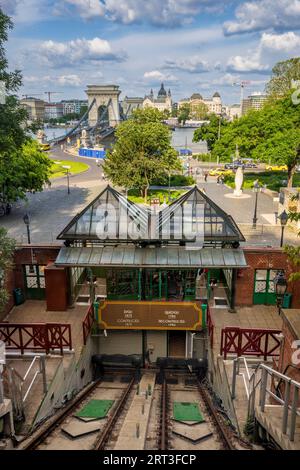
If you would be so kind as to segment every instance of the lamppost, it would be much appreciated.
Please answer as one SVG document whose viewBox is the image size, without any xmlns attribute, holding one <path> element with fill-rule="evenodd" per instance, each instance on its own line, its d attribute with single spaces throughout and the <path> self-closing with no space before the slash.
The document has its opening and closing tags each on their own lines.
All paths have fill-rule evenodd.
<svg viewBox="0 0 300 470">
<path fill-rule="evenodd" d="M 252 228 L 255 229 L 256 229 L 256 224 L 258 219 L 257 218 L 257 211 L 258 197 L 258 193 L 260 189 L 260 186 L 257 180 L 254 182 L 253 189 L 253 190 L 255 194 L 255 206 L 254 210 L 253 223 Z"/>
<path fill-rule="evenodd" d="M 62 165 L 62 168 L 66 170 L 67 182 L 68 194 L 70 194 L 70 184 L 69 179 L 70 171 L 69 171 L 71 167 L 72 166 L 66 165 Z"/>
<path fill-rule="evenodd" d="M 281 227 L 281 236 L 280 247 L 282 247 L 283 246 L 284 232 L 285 227 L 287 224 L 289 217 L 286 211 L 285 210 L 277 217 L 280 219 Z"/>
<path fill-rule="evenodd" d="M 278 312 L 279 316 L 281 313 L 282 306 L 283 302 L 283 299 L 287 289 L 287 281 L 283 270 L 279 270 L 281 271 L 278 271 L 275 278 L 274 279 L 274 285 L 275 289 Z"/>
<path fill-rule="evenodd" d="M 31 244 L 30 229 L 30 219 L 28 213 L 26 213 L 23 218 L 24 223 L 26 226 L 27 230 L 27 234 L 28 244 Z"/>
</svg>

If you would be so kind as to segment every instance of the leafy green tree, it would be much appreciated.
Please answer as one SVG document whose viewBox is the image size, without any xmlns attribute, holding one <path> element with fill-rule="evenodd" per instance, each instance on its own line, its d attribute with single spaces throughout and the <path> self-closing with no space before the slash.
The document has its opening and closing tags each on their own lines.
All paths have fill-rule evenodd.
<svg viewBox="0 0 300 470">
<path fill-rule="evenodd" d="M 195 131 L 193 138 L 193 142 L 205 141 L 207 142 L 208 150 L 211 151 L 219 137 L 221 137 L 223 133 L 223 129 L 228 125 L 228 121 L 223 118 L 216 115 L 216 114 L 212 113 L 207 116 L 207 119 L 210 121 L 206 124 L 204 124 Z"/>
<path fill-rule="evenodd" d="M 37 144 L 29 135 L 30 127 L 26 125 L 27 114 L 26 110 L 20 105 L 15 94 L 22 82 L 20 71 L 9 72 L 4 46 L 7 39 L 8 30 L 12 28 L 12 23 L 9 17 L 4 14 L 0 8 L 0 80 L 4 81 L 7 93 L 5 104 L 0 105 L 0 188 L 0 202 L 7 203 L 13 202 L 20 198 L 25 198 L 27 191 L 38 191 L 42 190 L 43 183 L 48 181 L 48 174 L 51 164 L 50 160 L 46 156 L 39 148 Z"/>
<path fill-rule="evenodd" d="M 179 108 L 178 113 L 178 122 L 183 124 L 184 125 L 187 120 L 190 119 L 191 112 L 191 108 L 189 103 L 185 103 Z"/>
<path fill-rule="evenodd" d="M 135 188 L 140 190 L 142 196 L 147 200 L 147 193 L 149 187 L 154 180 L 175 169 L 180 169 L 180 163 L 176 152 L 170 145 L 171 133 L 167 126 L 161 123 L 160 113 L 156 110 L 152 108 L 147 108 L 143 110 L 137 110 L 133 113 L 131 118 L 119 125 L 116 131 L 116 142 L 112 151 L 108 153 L 103 166 L 105 174 L 115 185 L 119 185 L 129 189 Z"/>
<path fill-rule="evenodd" d="M 200 103 L 195 106 L 192 107 L 191 110 L 190 114 L 193 119 L 198 120 L 202 120 L 207 118 L 209 113 L 209 110 L 206 104 L 204 103 Z"/>
<path fill-rule="evenodd" d="M 296 58 L 291 58 L 291 59 L 279 62 L 273 67 L 272 72 L 272 76 L 266 87 L 266 90 L 269 96 L 274 98 L 281 97 L 287 94 L 293 87 L 293 81 L 300 80 L 300 58 L 298 57 Z"/>
<path fill-rule="evenodd" d="M 15 247 L 14 240 L 8 237 L 6 229 L 0 227 L 0 313 L 2 312 L 9 298 L 9 295 L 7 291 L 5 283 L 8 270 L 12 267 L 12 260 Z"/>
<path fill-rule="evenodd" d="M 285 164 L 288 168 L 288 187 L 292 186 L 294 173 L 297 165 L 300 159 L 300 135 L 299 131 L 300 121 L 300 106 L 293 104 L 290 93 L 283 98 L 268 102 L 261 110 L 251 110 L 244 116 L 228 124 L 223 130 L 221 134 L 221 139 L 215 141 L 212 151 L 214 156 L 219 155 L 223 161 L 230 161 L 234 152 L 237 144 L 242 158 L 251 158 L 267 163 L 270 161 L 275 164 Z"/>
</svg>

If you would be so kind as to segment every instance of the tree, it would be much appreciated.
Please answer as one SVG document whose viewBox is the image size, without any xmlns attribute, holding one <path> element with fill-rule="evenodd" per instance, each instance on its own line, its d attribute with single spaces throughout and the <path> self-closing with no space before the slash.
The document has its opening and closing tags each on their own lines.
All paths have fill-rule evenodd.
<svg viewBox="0 0 300 470">
<path fill-rule="evenodd" d="M 0 8 L 0 80 L 4 81 L 7 93 L 5 104 L 0 105 L 1 110 L 0 115 L 0 198 L 3 203 L 15 202 L 19 198 L 26 198 L 26 191 L 38 191 L 42 190 L 43 183 L 47 182 L 49 170 L 51 166 L 51 162 L 39 148 L 37 143 L 29 136 L 30 127 L 26 125 L 27 115 L 26 111 L 19 103 L 16 97 L 13 93 L 17 91 L 22 82 L 20 71 L 8 72 L 8 65 L 5 53 L 4 44 L 7 39 L 8 30 L 12 28 L 12 23 L 9 17 L 3 14 Z"/>
<path fill-rule="evenodd" d="M 300 111 L 299 106 L 293 104 L 290 92 L 285 97 L 268 102 L 261 110 L 251 110 L 244 116 L 230 123 L 223 129 L 220 140 L 215 141 L 212 150 L 214 156 L 219 155 L 223 161 L 230 161 L 237 144 L 242 157 L 247 158 L 259 159 L 260 161 L 268 163 L 270 161 L 276 164 L 285 164 L 288 168 L 288 187 L 292 186 L 294 173 L 297 165 L 300 159 L 300 135 L 299 131 L 300 121 Z"/>
<path fill-rule="evenodd" d="M 295 267 L 296 271 L 291 274 L 289 280 L 292 281 L 300 280 L 300 246 L 287 246 L 285 247 L 285 251 L 287 254 L 289 259 L 294 267 Z M 289 214 L 289 218 L 291 221 L 298 222 L 300 221 L 300 212 L 296 211 L 294 212 L 290 212 Z M 299 204 L 300 196 L 300 189 L 298 189 L 297 193 L 290 198 L 296 201 L 297 201 L 297 205 Z M 298 236 L 300 236 L 300 232 L 299 231 Z"/>
<path fill-rule="evenodd" d="M 266 87 L 267 94 L 272 98 L 282 97 L 288 93 L 293 87 L 293 81 L 300 80 L 300 58 L 291 58 L 291 59 L 284 61 L 279 62 L 273 67 L 272 72 L 272 76 Z"/>
<path fill-rule="evenodd" d="M 222 117 L 212 113 L 207 116 L 207 118 L 209 121 L 208 123 L 204 124 L 195 131 L 193 138 L 193 142 L 205 141 L 207 142 L 208 150 L 211 151 L 219 137 L 222 135 L 224 129 L 229 122 Z"/>
<path fill-rule="evenodd" d="M 193 119 L 197 120 L 201 120 L 206 119 L 208 115 L 208 110 L 209 112 L 207 105 L 204 103 L 198 103 L 197 105 L 193 106 L 192 106 L 190 114 Z"/>
<path fill-rule="evenodd" d="M 15 247 L 14 240 L 8 237 L 5 229 L 0 227 L 0 313 L 2 312 L 8 300 L 9 295 L 5 286 L 6 273 L 12 266 L 12 259 Z"/>
<path fill-rule="evenodd" d="M 117 139 L 112 151 L 108 152 L 103 166 L 105 174 L 114 184 L 122 186 L 126 188 L 135 188 L 139 189 L 146 202 L 148 189 L 153 180 L 162 176 L 165 172 L 180 168 L 180 164 L 176 152 L 170 145 L 171 133 L 167 126 L 160 122 L 160 112 L 152 108 L 147 108 L 143 110 L 136 110 L 130 119 L 120 124 L 117 129 L 115 134 Z"/>
<path fill-rule="evenodd" d="M 178 110 L 178 122 L 181 123 L 185 124 L 185 123 L 190 117 L 191 110 L 190 105 L 189 103 L 184 103 Z"/>
</svg>

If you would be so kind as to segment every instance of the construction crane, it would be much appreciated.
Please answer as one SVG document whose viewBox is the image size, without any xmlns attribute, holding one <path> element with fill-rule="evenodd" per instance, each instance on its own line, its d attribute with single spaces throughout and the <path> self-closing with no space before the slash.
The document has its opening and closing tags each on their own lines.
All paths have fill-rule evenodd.
<svg viewBox="0 0 300 470">
<path fill-rule="evenodd" d="M 54 94 L 61 94 L 62 92 L 46 91 L 47 92 L 43 92 L 48 95 L 48 101 L 50 104 L 51 100 L 51 95 Z"/>
<path fill-rule="evenodd" d="M 37 93 L 39 94 L 22 94 L 22 98 L 23 96 L 26 100 L 28 97 L 38 96 L 42 96 L 42 93 Z"/>
<path fill-rule="evenodd" d="M 245 86 L 249 85 L 250 84 L 252 83 L 249 81 L 242 81 L 240 82 L 235 82 L 234 81 L 233 86 L 240 86 L 241 90 L 241 95 L 240 102 L 241 106 L 242 106 L 244 98 L 244 90 Z"/>
</svg>

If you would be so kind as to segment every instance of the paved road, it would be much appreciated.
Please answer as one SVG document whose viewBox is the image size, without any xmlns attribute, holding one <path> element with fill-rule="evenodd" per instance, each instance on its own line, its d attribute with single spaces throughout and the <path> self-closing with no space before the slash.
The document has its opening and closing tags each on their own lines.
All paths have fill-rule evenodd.
<svg viewBox="0 0 300 470">
<path fill-rule="evenodd" d="M 28 211 L 31 221 L 30 227 L 32 243 L 55 243 L 57 236 L 75 215 L 79 212 L 104 188 L 107 183 L 101 179 L 102 171 L 92 159 L 77 157 L 62 152 L 60 148 L 56 148 L 50 157 L 54 159 L 81 161 L 87 163 L 90 167 L 88 171 L 81 174 L 70 177 L 70 196 L 67 192 L 67 178 L 63 177 L 53 181 L 51 187 L 45 189 L 42 193 L 28 194 L 28 202 L 21 201 L 14 205 L 11 215 L 0 218 L 1 225 L 7 228 L 11 236 L 15 237 L 20 242 L 26 242 L 26 228 L 23 221 L 24 214 Z M 254 207 L 254 194 L 249 191 L 245 192 L 251 197 L 244 199 L 230 199 L 225 196 L 233 191 L 222 185 L 217 185 L 215 177 L 209 177 L 206 184 L 201 176 L 197 181 L 199 187 L 204 188 L 208 196 L 226 212 L 232 215 L 241 228 L 249 242 L 257 244 L 271 244 L 276 246 L 280 237 L 280 227 L 272 227 L 275 221 L 274 212 L 274 204 L 272 198 L 263 194 L 259 194 L 258 205 L 258 227 L 256 231 L 251 230 Z M 292 233 L 292 239 L 296 239 Z"/>
</svg>

